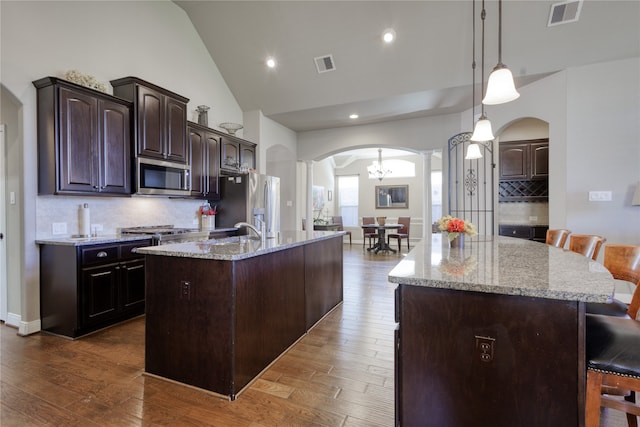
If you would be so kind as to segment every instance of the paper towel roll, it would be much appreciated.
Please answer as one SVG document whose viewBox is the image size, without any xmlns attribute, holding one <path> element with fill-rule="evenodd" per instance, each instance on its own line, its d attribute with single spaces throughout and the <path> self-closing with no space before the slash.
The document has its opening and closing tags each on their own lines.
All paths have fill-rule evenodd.
<svg viewBox="0 0 640 427">
<path fill-rule="evenodd" d="M 90 237 L 90 210 L 87 203 L 86 203 L 80 207 L 79 212 L 79 235 L 83 237 Z"/>
</svg>

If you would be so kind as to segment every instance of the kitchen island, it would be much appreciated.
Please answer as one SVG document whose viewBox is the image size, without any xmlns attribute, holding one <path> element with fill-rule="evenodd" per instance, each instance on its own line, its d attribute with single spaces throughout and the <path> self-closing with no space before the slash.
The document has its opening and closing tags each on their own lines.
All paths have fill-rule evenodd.
<svg viewBox="0 0 640 427">
<path fill-rule="evenodd" d="M 211 391 L 234 400 L 238 393 L 339 303 L 343 300 L 343 232 L 281 232 L 278 238 L 262 240 L 244 236 L 143 248 L 137 252 L 146 255 L 146 297 L 145 372 L 157 376 Z"/>
<path fill-rule="evenodd" d="M 396 284 L 396 321 L 399 325 L 396 331 L 396 426 L 457 426 L 480 425 L 504 426 L 584 426 L 585 374 L 585 302 L 609 302 L 613 298 L 614 278 L 601 264 L 575 253 L 527 240 L 497 236 L 478 236 L 467 240 L 463 249 L 450 248 L 446 239 L 439 234 L 418 244 L 389 274 L 389 281 Z"/>
</svg>

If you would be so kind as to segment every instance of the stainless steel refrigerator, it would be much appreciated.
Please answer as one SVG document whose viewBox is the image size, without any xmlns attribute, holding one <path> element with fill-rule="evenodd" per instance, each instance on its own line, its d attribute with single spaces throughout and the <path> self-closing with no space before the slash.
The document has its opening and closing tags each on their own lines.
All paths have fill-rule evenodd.
<svg viewBox="0 0 640 427">
<path fill-rule="evenodd" d="M 248 222 L 260 229 L 260 221 L 265 221 L 267 238 L 277 237 L 280 230 L 280 178 L 253 173 L 248 174 L 234 177 L 221 177 L 221 199 L 217 204 L 219 212 L 216 216 L 216 228 L 232 227 L 236 222 Z"/>
</svg>

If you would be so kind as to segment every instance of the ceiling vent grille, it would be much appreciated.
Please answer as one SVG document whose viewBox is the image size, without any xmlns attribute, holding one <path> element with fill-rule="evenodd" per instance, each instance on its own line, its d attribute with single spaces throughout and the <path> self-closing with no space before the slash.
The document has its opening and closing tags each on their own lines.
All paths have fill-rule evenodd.
<svg viewBox="0 0 640 427">
<path fill-rule="evenodd" d="M 318 73 L 323 73 L 336 70 L 334 59 L 332 55 L 325 55 L 318 57 L 314 58 L 315 63 Z"/>
<path fill-rule="evenodd" d="M 582 7 L 583 0 L 574 0 L 561 3 L 552 4 L 549 17 L 548 26 L 553 26 L 577 21 Z"/>
</svg>

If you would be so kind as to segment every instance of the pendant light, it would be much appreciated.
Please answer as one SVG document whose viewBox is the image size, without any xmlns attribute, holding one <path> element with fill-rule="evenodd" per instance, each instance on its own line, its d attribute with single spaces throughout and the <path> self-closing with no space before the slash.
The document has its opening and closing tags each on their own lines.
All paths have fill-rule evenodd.
<svg viewBox="0 0 640 427">
<path fill-rule="evenodd" d="M 474 127 L 475 115 L 475 78 L 476 72 L 475 49 L 476 44 L 475 37 L 476 30 L 475 29 L 475 4 L 476 0 L 473 0 L 472 17 L 472 128 Z M 481 153 L 479 145 L 475 143 L 470 143 L 467 149 L 465 157 L 466 160 L 472 160 L 482 158 L 482 153 Z"/>
<path fill-rule="evenodd" d="M 487 105 L 495 105 L 509 102 L 517 99 L 520 95 L 515 88 L 513 76 L 511 72 L 502 62 L 501 50 L 502 42 L 502 0 L 498 0 L 498 4 L 499 8 L 498 12 L 499 18 L 498 41 L 498 62 L 489 77 L 485 97 L 482 102 Z"/>
<path fill-rule="evenodd" d="M 481 142 L 493 140 L 494 136 L 492 132 L 491 124 L 484 111 L 484 104 L 481 105 L 481 115 L 475 126 L 473 133 L 470 139 L 472 141 Z M 482 0 L 482 9 L 481 13 L 482 25 L 482 55 L 481 68 L 482 66 L 481 75 L 481 83 L 482 93 L 484 93 L 484 85 L 485 53 L 485 19 L 486 15 L 485 6 L 485 1 Z"/>
<path fill-rule="evenodd" d="M 382 151 L 380 147 L 378 150 L 378 160 L 377 165 L 375 161 L 367 168 L 368 172 L 370 178 L 376 178 L 381 182 L 386 175 L 391 173 L 391 171 L 383 167 L 381 151 Z"/>
</svg>

